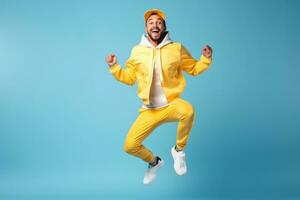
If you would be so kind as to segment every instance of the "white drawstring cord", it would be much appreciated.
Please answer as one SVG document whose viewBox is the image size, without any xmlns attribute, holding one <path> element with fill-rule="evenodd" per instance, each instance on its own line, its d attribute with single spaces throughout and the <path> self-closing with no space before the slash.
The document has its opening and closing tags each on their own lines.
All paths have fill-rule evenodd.
<svg viewBox="0 0 300 200">
<path fill-rule="evenodd" d="M 160 82 L 164 81 L 163 80 L 162 68 L 161 61 L 161 57 L 160 53 L 161 49 L 159 47 L 158 52 L 158 62 L 160 73 Z"/>
<path fill-rule="evenodd" d="M 151 82 L 151 77 L 153 65 L 154 53 L 154 48 L 151 47 L 151 51 L 150 64 L 149 78 L 149 82 Z"/>
</svg>

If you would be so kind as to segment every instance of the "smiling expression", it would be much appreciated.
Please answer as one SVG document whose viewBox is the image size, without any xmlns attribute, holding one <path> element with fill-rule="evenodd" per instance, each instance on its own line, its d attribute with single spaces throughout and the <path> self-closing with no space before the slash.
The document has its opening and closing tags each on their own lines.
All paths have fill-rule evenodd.
<svg viewBox="0 0 300 200">
<path fill-rule="evenodd" d="M 166 30 L 165 22 L 159 15 L 155 14 L 153 14 L 147 19 L 146 24 L 146 31 L 151 40 L 155 42 L 158 42 L 162 40 L 162 37 L 164 37 L 164 34 Z"/>
</svg>

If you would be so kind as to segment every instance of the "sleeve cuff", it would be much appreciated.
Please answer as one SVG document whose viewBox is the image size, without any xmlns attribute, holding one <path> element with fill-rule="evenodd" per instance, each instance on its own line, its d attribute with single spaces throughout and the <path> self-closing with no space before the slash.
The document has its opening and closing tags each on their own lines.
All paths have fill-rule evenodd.
<svg viewBox="0 0 300 200">
<path fill-rule="evenodd" d="M 200 60 L 201 61 L 206 64 L 210 65 L 212 62 L 212 58 L 210 57 L 211 58 L 206 57 L 203 55 L 201 55 Z"/>
<path fill-rule="evenodd" d="M 112 73 L 114 73 L 120 68 L 122 67 L 118 64 L 116 64 L 111 66 L 110 65 L 109 71 Z"/>
</svg>

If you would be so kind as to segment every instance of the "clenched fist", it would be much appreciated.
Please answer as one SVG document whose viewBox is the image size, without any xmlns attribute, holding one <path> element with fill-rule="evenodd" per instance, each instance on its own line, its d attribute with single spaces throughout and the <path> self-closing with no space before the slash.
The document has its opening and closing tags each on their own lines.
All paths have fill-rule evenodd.
<svg viewBox="0 0 300 200">
<path fill-rule="evenodd" d="M 210 58 L 212 57 L 212 52 L 213 52 L 212 48 L 208 45 L 204 45 L 206 46 L 202 49 L 202 53 L 205 57 Z"/>
<path fill-rule="evenodd" d="M 106 61 L 107 63 L 110 67 L 116 64 L 117 62 L 117 57 L 113 54 L 111 54 L 107 56 Z"/>
</svg>

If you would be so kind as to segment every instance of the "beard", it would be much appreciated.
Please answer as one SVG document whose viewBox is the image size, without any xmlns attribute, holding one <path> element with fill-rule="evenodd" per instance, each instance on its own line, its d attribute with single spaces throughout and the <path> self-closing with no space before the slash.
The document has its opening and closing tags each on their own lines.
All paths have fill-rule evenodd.
<svg viewBox="0 0 300 200">
<path fill-rule="evenodd" d="M 162 41 L 165 36 L 167 32 L 168 31 L 165 31 L 161 33 L 160 34 L 158 38 L 153 38 L 151 34 L 151 32 L 147 32 L 148 37 L 153 41 L 158 42 Z"/>
</svg>

